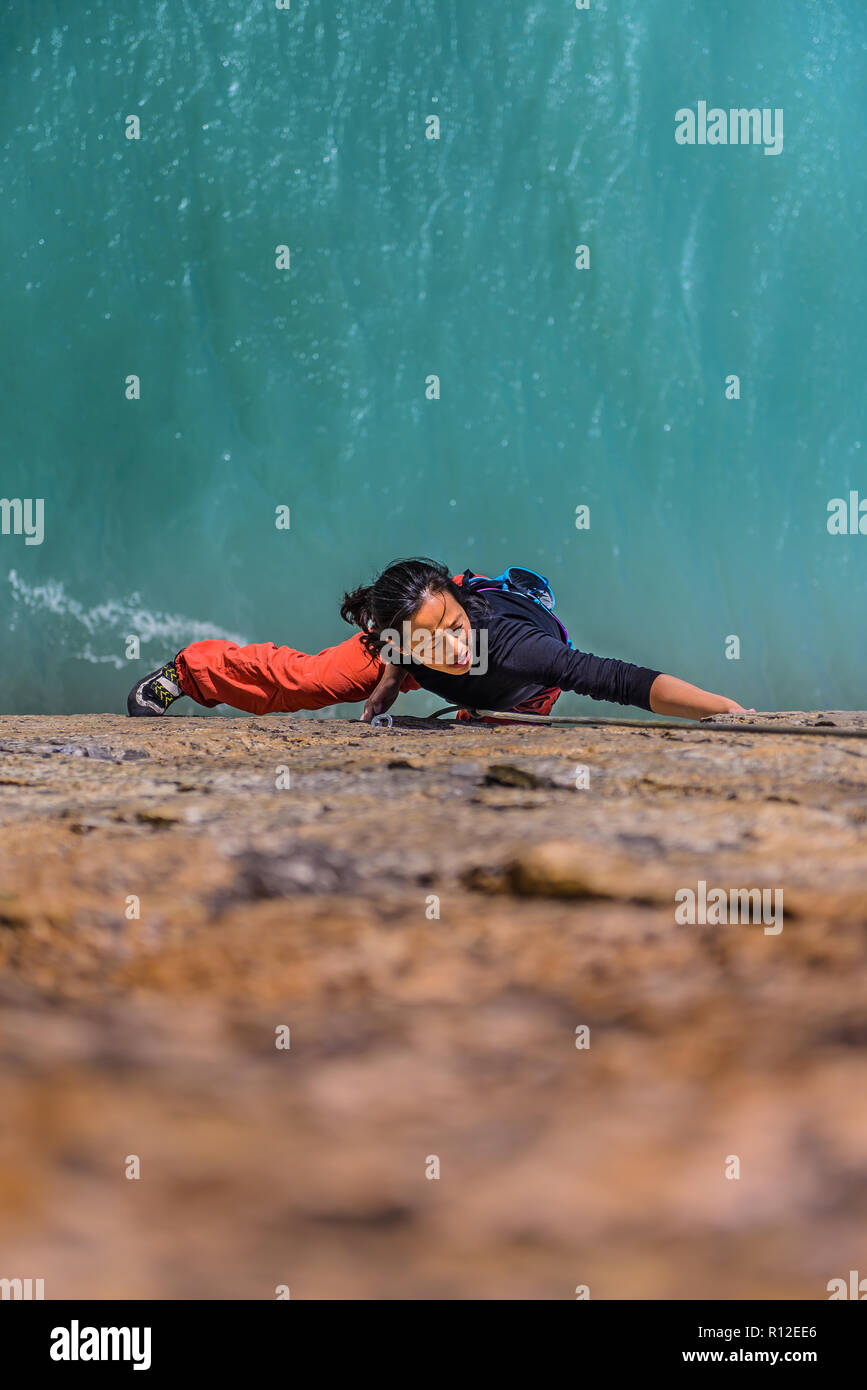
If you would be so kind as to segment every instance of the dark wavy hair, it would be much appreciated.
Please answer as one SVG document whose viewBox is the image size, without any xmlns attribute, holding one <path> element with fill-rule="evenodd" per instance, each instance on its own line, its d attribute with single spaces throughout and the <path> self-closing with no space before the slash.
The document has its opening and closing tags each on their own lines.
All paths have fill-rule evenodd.
<svg viewBox="0 0 867 1390">
<path fill-rule="evenodd" d="M 385 642 L 381 635 L 384 630 L 400 630 L 403 622 L 411 619 L 426 599 L 435 594 L 449 594 L 466 610 L 471 622 L 489 610 L 484 597 L 464 589 L 455 583 L 447 566 L 426 558 L 411 558 L 393 562 L 386 567 L 372 583 L 344 594 L 340 611 L 342 619 L 361 628 L 364 634 L 363 643 L 373 656 L 379 654 Z"/>
</svg>

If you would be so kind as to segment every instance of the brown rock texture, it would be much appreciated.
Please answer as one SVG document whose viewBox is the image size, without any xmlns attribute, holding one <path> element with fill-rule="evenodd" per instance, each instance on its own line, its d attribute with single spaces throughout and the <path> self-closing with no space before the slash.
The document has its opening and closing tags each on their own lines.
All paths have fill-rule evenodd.
<svg viewBox="0 0 867 1390">
<path fill-rule="evenodd" d="M 443 725 L 408 719 L 382 729 L 331 719 L 0 717 L 0 1277 L 44 1278 L 46 1298 L 272 1298 L 281 1284 L 296 1298 L 569 1299 L 585 1284 L 592 1298 L 827 1298 L 827 1281 L 867 1267 L 867 746 L 865 713 L 793 713 L 732 718 L 730 730 Z M 692 926 L 675 920 L 675 893 L 702 883 L 721 889 L 764 889 L 783 894 L 782 931 L 757 921 Z M 757 719 L 822 729 L 812 736 L 752 732 Z M 125 1177 L 128 1155 L 140 1158 L 140 1179 Z"/>
</svg>

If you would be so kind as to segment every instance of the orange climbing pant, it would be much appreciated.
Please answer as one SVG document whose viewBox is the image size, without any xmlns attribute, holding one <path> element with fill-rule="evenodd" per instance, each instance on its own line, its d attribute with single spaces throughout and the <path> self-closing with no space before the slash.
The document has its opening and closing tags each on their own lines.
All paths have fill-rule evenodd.
<svg viewBox="0 0 867 1390">
<path fill-rule="evenodd" d="M 375 688 L 384 672 L 383 663 L 363 646 L 361 633 L 314 655 L 269 642 L 243 646 L 225 640 L 206 640 L 193 643 L 178 654 L 177 665 L 182 691 L 202 705 L 212 707 L 221 703 L 255 714 L 318 709 L 332 704 L 365 701 Z M 400 687 L 402 691 L 417 689 L 419 684 L 407 673 Z"/>
</svg>

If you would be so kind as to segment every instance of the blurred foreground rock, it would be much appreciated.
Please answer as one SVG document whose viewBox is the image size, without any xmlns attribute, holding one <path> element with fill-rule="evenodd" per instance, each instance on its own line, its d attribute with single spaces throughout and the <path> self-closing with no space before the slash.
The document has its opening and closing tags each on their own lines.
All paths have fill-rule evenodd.
<svg viewBox="0 0 867 1390">
<path fill-rule="evenodd" d="M 826 1298 L 828 1280 L 867 1267 L 867 740 L 834 736 L 867 716 L 823 712 L 774 717 L 826 729 L 825 736 L 755 735 L 742 715 L 730 731 L 431 727 L 413 721 L 382 730 L 340 720 L 77 717 L 0 719 L 0 1277 L 43 1277 L 49 1297 L 269 1298 L 285 1283 L 294 1298 L 571 1298 L 580 1283 L 596 1298 Z M 698 885 L 783 892 L 783 930 L 768 935 L 761 924 L 677 925 L 673 893 Z M 141 1180 L 124 1178 L 127 1155 L 140 1156 Z M 286 1026 L 292 1047 L 274 1046 Z M 736 1155 L 741 1178 L 725 1178 Z"/>
</svg>

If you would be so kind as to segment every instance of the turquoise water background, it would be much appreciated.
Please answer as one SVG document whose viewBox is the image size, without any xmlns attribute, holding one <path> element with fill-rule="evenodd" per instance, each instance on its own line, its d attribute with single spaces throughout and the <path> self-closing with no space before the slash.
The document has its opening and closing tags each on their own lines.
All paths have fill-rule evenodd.
<svg viewBox="0 0 867 1390">
<path fill-rule="evenodd" d="M 45 499 L 44 543 L 0 535 L 0 708 L 4 712 L 121 711 L 131 679 L 197 637 L 227 635 L 318 650 L 351 634 L 338 617 L 340 595 L 397 556 L 422 553 L 490 573 L 520 563 L 549 575 L 575 645 L 670 671 L 758 708 L 864 707 L 867 535 L 829 535 L 827 503 L 854 490 L 867 499 L 865 177 L 867 9 L 862 0 L 684 0 L 469 4 L 465 0 L 295 1 L 286 13 L 267 0 L 76 0 L 76 4 L 11 2 L 0 18 L 1 495 Z M 676 144 L 676 109 L 708 105 L 784 109 L 784 150 Z M 440 702 L 420 693 L 400 706 L 420 713 Z M 725 399 L 728 374 L 740 375 L 741 399 Z M 590 269 L 576 270 L 575 246 L 590 246 Z M 141 660 L 126 659 L 127 636 L 141 638 Z M 140 376 L 141 399 L 125 398 L 128 375 Z M 590 506 L 590 529 L 575 528 L 577 506 Z M 141 139 L 126 139 L 127 116 L 140 117 Z M 440 377 L 440 400 L 425 398 L 429 375 Z M 426 139 L 428 116 L 440 117 L 440 140 Z M 277 246 L 289 246 L 290 269 L 275 267 Z M 279 505 L 290 507 L 290 529 L 274 526 Z M 740 638 L 740 660 L 724 656 L 729 636 Z M 568 695 L 557 712 L 592 708 Z"/>
</svg>

